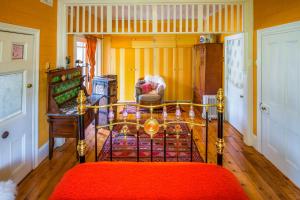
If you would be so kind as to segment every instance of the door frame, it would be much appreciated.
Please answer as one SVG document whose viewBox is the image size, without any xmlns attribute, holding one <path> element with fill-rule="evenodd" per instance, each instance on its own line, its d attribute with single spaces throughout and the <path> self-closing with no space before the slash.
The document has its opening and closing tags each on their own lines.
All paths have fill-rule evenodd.
<svg viewBox="0 0 300 200">
<path fill-rule="evenodd" d="M 39 126 L 38 122 L 39 102 L 38 100 L 39 96 L 39 71 L 40 41 L 40 30 L 11 24 L 5 23 L 0 22 L 0 31 L 15 33 L 30 35 L 34 36 L 33 53 L 33 67 L 32 65 L 33 71 L 33 99 L 32 106 L 33 110 L 32 115 L 32 148 L 32 165 L 33 169 L 37 167 L 39 163 L 38 154 L 39 147 L 38 146 L 38 142 L 39 134 L 38 130 Z"/>
<path fill-rule="evenodd" d="M 300 21 L 296 21 L 298 22 L 294 22 L 281 25 L 275 26 L 268 28 L 257 30 L 257 58 L 256 62 L 257 66 L 257 147 L 256 145 L 257 149 L 261 154 L 262 152 L 262 134 L 261 127 L 262 129 L 260 107 L 262 95 L 262 44 L 262 40 L 264 36 L 266 36 L 276 34 L 289 32 L 295 30 L 300 30 Z"/>
</svg>

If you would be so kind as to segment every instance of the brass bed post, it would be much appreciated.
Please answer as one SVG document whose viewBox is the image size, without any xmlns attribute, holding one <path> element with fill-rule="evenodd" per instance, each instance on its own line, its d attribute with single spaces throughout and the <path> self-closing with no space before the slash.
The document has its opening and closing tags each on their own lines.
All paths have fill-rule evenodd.
<svg viewBox="0 0 300 200">
<path fill-rule="evenodd" d="M 141 161 L 140 160 L 140 152 L 139 139 L 140 135 L 139 137 L 140 121 L 141 117 L 140 108 L 141 107 L 137 106 L 136 117 L 136 124 L 137 122 L 136 129 L 136 147 L 137 153 L 136 151 L 137 157 L 137 162 Z"/>
<path fill-rule="evenodd" d="M 190 162 L 193 162 L 193 128 L 191 128 L 190 135 Z"/>
<path fill-rule="evenodd" d="M 136 146 L 137 149 L 137 153 L 136 151 L 137 155 L 137 162 L 141 161 L 140 160 L 140 158 L 139 147 L 140 149 L 139 144 L 139 136 L 140 138 L 139 134 L 139 130 L 137 127 L 137 131 L 136 135 L 137 133 L 136 138 L 137 142 L 136 140 L 137 145 L 136 143 L 137 147 Z"/>
<path fill-rule="evenodd" d="M 151 162 L 153 162 L 153 134 L 151 134 L 150 137 L 150 150 L 151 158 Z M 153 117 L 153 107 L 152 107 L 150 109 L 150 114 L 151 118 L 150 116 L 151 120 Z M 151 105 L 152 106 L 152 103 Z"/>
<path fill-rule="evenodd" d="M 113 131 L 112 133 L 113 126 L 110 126 L 110 161 L 114 160 L 113 159 Z"/>
<path fill-rule="evenodd" d="M 113 139 L 112 141 L 113 137 L 113 123 L 115 116 L 115 114 L 118 115 L 116 114 L 118 113 L 114 113 L 112 104 L 110 104 L 109 112 L 108 116 L 109 120 L 109 130 L 110 146 L 110 161 L 114 160 L 113 159 Z"/>
<path fill-rule="evenodd" d="M 208 116 L 208 107 L 205 107 L 205 136 L 206 134 L 205 139 L 205 161 L 207 164 L 208 160 L 208 125 L 209 121 Z"/>
<path fill-rule="evenodd" d="M 166 106 L 164 106 L 163 109 L 163 125 L 164 131 L 163 135 L 164 145 L 164 162 L 168 161 L 167 160 L 166 158 L 167 144 L 167 125 L 166 123 L 168 115 Z"/>
<path fill-rule="evenodd" d="M 96 108 L 94 110 L 95 125 L 94 123 L 95 129 L 95 162 L 99 161 L 98 160 L 98 148 L 97 144 L 98 144 L 97 140 L 98 128 L 99 114 L 99 110 L 100 109 Z"/>
<path fill-rule="evenodd" d="M 87 145 L 85 140 L 84 119 L 84 115 L 86 111 L 86 98 L 85 94 L 83 90 L 80 90 L 77 98 L 78 107 L 77 105 L 78 115 L 78 127 L 79 133 L 78 131 L 79 137 L 78 135 L 79 141 L 78 139 L 77 149 L 79 157 L 79 162 L 81 163 L 85 163 L 85 154 L 87 149 Z"/>
<path fill-rule="evenodd" d="M 194 125 L 192 124 L 190 126 L 190 162 L 193 162 L 193 131 Z M 195 115 L 193 104 L 190 107 L 189 115 L 191 122 L 194 123 Z"/>
<path fill-rule="evenodd" d="M 223 165 L 223 156 L 224 144 L 223 127 L 223 122 L 224 104 L 224 94 L 223 89 L 220 88 L 217 93 L 217 97 L 216 95 L 217 100 L 217 104 L 218 120 L 218 135 L 216 144 L 217 152 L 217 164 L 221 166 Z"/>
</svg>

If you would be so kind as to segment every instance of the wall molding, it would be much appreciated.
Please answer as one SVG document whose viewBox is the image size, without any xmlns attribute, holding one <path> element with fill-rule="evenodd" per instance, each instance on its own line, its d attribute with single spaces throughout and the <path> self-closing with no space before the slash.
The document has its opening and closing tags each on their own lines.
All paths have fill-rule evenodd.
<svg viewBox="0 0 300 200">
<path fill-rule="evenodd" d="M 38 155 L 37 166 L 45 159 L 48 157 L 49 151 L 49 142 L 46 142 L 45 144 L 41 146 L 38 150 Z M 54 149 L 61 146 L 65 143 L 65 139 L 61 138 L 56 138 L 55 140 Z"/>
<path fill-rule="evenodd" d="M 247 105 L 246 109 L 247 117 L 247 123 L 246 138 L 244 138 L 244 141 L 246 145 L 253 146 L 253 135 L 254 137 L 253 130 L 253 33 L 254 23 L 253 14 L 254 16 L 253 9 L 253 0 L 245 0 L 244 13 L 243 18 L 244 24 L 244 33 L 245 47 L 244 45 L 245 53 L 245 57 L 246 79 L 245 83 L 247 83 L 245 86 L 245 97 L 247 100 Z"/>
<path fill-rule="evenodd" d="M 48 156 L 49 148 L 49 143 L 47 142 L 39 148 L 38 153 L 38 165 Z"/>
</svg>

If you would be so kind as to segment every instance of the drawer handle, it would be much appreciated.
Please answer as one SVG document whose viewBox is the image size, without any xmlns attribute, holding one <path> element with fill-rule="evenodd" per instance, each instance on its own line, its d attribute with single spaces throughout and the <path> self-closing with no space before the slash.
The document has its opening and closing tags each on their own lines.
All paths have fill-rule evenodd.
<svg viewBox="0 0 300 200">
<path fill-rule="evenodd" d="M 7 131 L 3 132 L 1 136 L 3 138 L 1 139 L 5 139 L 8 138 L 9 134 L 9 133 L 10 132 Z"/>
</svg>

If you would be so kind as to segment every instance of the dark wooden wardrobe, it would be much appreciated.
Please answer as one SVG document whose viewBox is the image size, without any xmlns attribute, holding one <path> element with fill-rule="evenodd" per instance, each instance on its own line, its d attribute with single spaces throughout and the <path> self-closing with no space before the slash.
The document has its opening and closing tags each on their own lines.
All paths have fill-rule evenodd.
<svg viewBox="0 0 300 200">
<path fill-rule="evenodd" d="M 202 103 L 203 95 L 215 95 L 218 89 L 222 87 L 222 82 L 223 60 L 223 43 L 205 43 L 203 44 L 198 44 L 194 46 L 194 72 L 193 99 L 194 103 Z"/>
</svg>

